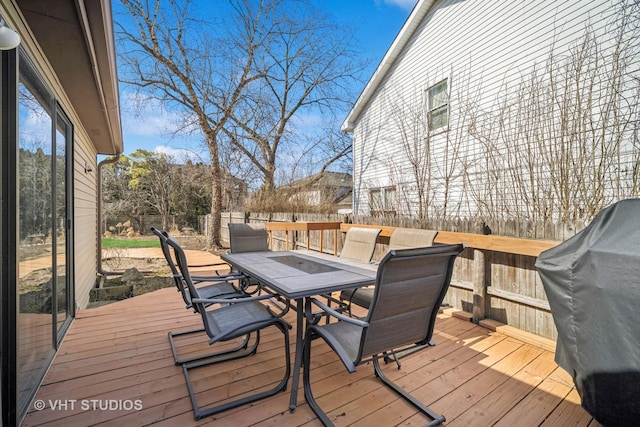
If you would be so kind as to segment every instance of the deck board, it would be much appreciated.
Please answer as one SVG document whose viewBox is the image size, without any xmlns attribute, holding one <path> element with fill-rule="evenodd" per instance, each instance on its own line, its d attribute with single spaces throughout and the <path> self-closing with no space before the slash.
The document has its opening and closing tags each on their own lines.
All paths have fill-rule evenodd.
<svg viewBox="0 0 640 427">
<path fill-rule="evenodd" d="M 294 413 L 288 411 L 288 392 L 198 421 L 194 420 L 182 370 L 174 364 L 166 332 L 201 327 L 200 318 L 185 308 L 178 293 L 170 287 L 105 306 L 79 311 L 36 397 L 46 402 L 47 408 L 41 411 L 31 410 L 23 421 L 22 426 L 147 426 L 204 425 L 313 426 L 321 425 L 305 402 L 301 386 L 298 392 L 299 405 Z M 389 376 L 435 410 L 444 414 L 450 426 L 477 425 L 598 425 L 580 406 L 580 400 L 569 376 L 553 362 L 553 354 L 539 347 L 445 314 L 439 314 L 434 336 L 437 346 L 403 357 L 400 371 L 392 363 L 384 368 Z M 425 418 L 383 386 L 375 377 L 371 365 L 362 365 L 355 374 L 348 374 L 339 360 L 322 341 L 318 340 L 312 344 L 312 383 L 317 400 L 338 426 L 380 425 L 387 426 L 424 424 Z M 282 334 L 275 328 L 263 332 L 258 353 L 253 356 L 192 371 L 194 385 L 201 404 L 218 402 L 222 397 L 245 393 L 278 378 L 283 367 Z M 90 399 L 106 401 L 140 400 L 142 410 L 87 410 L 79 404 Z M 210 350 L 203 335 L 194 334 L 177 338 L 181 356 Z M 51 410 L 49 401 L 75 401 L 75 409 Z M 286 318 L 291 324 L 296 320 L 292 311 Z M 294 349 L 295 335 L 292 330 L 290 351 Z"/>
</svg>

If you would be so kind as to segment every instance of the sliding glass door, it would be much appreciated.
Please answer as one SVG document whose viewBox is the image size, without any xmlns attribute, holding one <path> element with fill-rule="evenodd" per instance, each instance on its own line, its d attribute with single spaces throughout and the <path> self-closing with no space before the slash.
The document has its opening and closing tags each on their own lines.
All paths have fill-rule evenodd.
<svg viewBox="0 0 640 427">
<path fill-rule="evenodd" d="M 71 176 L 72 126 L 59 107 L 26 58 L 21 57 L 18 87 L 18 174 L 17 178 L 19 193 L 18 220 L 18 291 L 17 339 L 18 349 L 17 367 L 18 385 L 18 414 L 24 414 L 51 361 L 62 335 L 72 316 L 72 263 L 70 258 L 72 205 Z"/>
</svg>

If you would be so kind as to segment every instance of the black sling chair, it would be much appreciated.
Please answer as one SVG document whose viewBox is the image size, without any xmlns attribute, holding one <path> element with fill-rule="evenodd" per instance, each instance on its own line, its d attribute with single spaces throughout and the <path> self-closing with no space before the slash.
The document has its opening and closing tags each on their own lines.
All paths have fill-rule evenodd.
<svg viewBox="0 0 640 427">
<path fill-rule="evenodd" d="M 375 375 L 408 402 L 432 420 L 428 425 L 433 426 L 444 423 L 445 417 L 436 413 L 386 377 L 381 368 L 379 359 L 384 358 L 395 349 L 408 349 L 429 344 L 431 339 L 438 310 L 450 283 L 454 262 L 457 256 L 464 248 L 464 244 L 456 244 L 414 249 L 392 250 L 379 263 L 372 301 L 367 316 L 361 320 L 343 315 L 313 297 L 306 300 L 305 313 L 308 323 L 303 356 L 304 374 L 303 378 L 305 397 L 310 407 L 325 426 L 333 426 L 332 422 L 317 404 L 312 394 L 310 376 L 311 341 L 321 337 L 337 354 L 349 372 L 353 373 L 360 364 L 373 360 Z M 340 321 L 321 325 L 317 323 L 320 316 L 312 312 L 315 305 Z"/>
<path fill-rule="evenodd" d="M 286 389 L 290 371 L 289 333 L 290 325 L 281 318 L 289 308 L 277 314 L 260 301 L 271 299 L 278 297 L 270 294 L 232 298 L 202 298 L 189 273 L 185 254 L 180 245 L 171 238 L 167 238 L 166 242 L 173 249 L 177 264 L 185 284 L 189 290 L 192 297 L 192 302 L 197 311 L 201 315 L 205 331 L 209 337 L 209 345 L 221 343 L 252 334 L 256 336 L 256 343 L 247 350 L 233 352 L 192 362 L 183 363 L 182 367 L 196 420 L 271 396 Z M 278 384 L 270 389 L 203 409 L 198 406 L 196 397 L 190 377 L 190 371 L 197 368 L 246 356 L 256 352 L 260 339 L 260 330 L 272 326 L 276 327 L 284 334 L 284 375 Z"/>
<path fill-rule="evenodd" d="M 234 286 L 229 280 L 242 280 L 242 276 L 236 275 L 227 275 L 223 276 L 215 275 L 213 276 L 191 276 L 192 282 L 199 284 L 198 291 L 201 298 L 232 298 L 245 297 L 246 295 L 242 290 Z M 166 231 L 162 231 L 152 227 L 151 231 L 159 238 L 162 251 L 171 271 L 176 288 L 180 293 L 187 309 L 192 309 L 197 313 L 199 308 L 194 305 L 188 288 L 185 284 L 182 276 L 171 253 L 171 249 L 167 242 L 170 237 Z M 213 356 L 217 356 L 220 352 L 200 354 L 195 356 L 180 358 L 176 347 L 175 337 L 185 336 L 205 332 L 204 327 L 175 332 L 168 332 L 168 336 L 175 364 L 178 365 L 184 363 L 207 358 Z M 237 348 L 226 350 L 223 353 L 231 352 L 247 348 L 249 337 L 248 335 L 245 341 L 240 344 Z"/>
</svg>

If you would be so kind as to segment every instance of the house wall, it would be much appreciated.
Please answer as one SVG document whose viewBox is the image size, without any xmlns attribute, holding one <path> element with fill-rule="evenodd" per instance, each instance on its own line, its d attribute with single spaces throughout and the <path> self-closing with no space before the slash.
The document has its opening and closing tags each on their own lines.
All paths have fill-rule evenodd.
<svg viewBox="0 0 640 427">
<path fill-rule="evenodd" d="M 542 72 L 550 55 L 564 60 L 583 38 L 588 25 L 597 38 L 597 49 L 606 49 L 614 44 L 617 2 L 601 0 L 533 1 L 442 0 L 436 2 L 403 50 L 356 120 L 353 132 L 354 178 L 354 214 L 369 214 L 369 188 L 396 188 L 396 210 L 401 214 L 415 215 L 419 212 L 418 183 L 424 184 L 422 205 L 431 217 L 486 217 L 492 215 L 515 216 L 532 220 L 547 219 L 556 206 L 552 204 L 532 211 L 536 199 L 549 199 L 552 190 L 540 187 L 540 181 L 559 174 L 545 166 L 545 150 L 552 150 L 557 141 L 550 141 L 551 131 L 522 133 L 522 129 L 537 116 L 534 110 L 524 114 L 520 109 L 534 107 L 512 103 L 527 96 L 516 91 L 531 78 L 534 67 Z M 449 101 L 449 128 L 429 133 L 426 128 L 426 89 L 444 79 L 448 79 Z M 601 110 L 606 89 L 611 83 L 605 79 L 596 82 L 595 99 L 576 99 L 570 115 L 575 116 L 582 109 Z M 618 151 L 614 168 L 633 170 L 638 152 L 628 140 Z M 638 190 L 628 185 L 620 189 L 613 184 L 602 197 L 601 205 L 619 198 L 634 196 Z M 633 87 L 627 95 L 628 105 L 614 107 L 637 122 L 638 99 Z M 535 139 L 533 147 L 539 152 L 514 152 L 510 147 L 524 147 L 527 138 Z M 600 125 L 585 115 L 582 123 L 596 135 Z M 570 129 L 558 136 L 565 141 L 583 129 Z M 536 183 L 528 188 L 525 176 L 534 170 Z M 603 69 L 600 59 L 593 57 L 590 66 Z M 559 84 L 571 91 L 573 82 Z M 530 200 L 522 200 L 522 194 L 535 196 Z M 514 123 L 515 117 L 526 117 L 521 123 Z M 411 157 L 421 175 L 417 177 Z M 606 164 L 604 173 L 610 172 L 611 164 Z M 637 76 L 639 66 L 630 67 Z M 592 160 L 598 153 L 586 153 Z M 542 130 L 550 124 L 538 123 Z M 518 158 L 509 160 L 507 152 Z"/>
<path fill-rule="evenodd" d="M 2 211 L 0 215 L 3 274 L 0 280 L 0 330 L 0 358 L 2 374 L 0 385 L 1 425 L 19 425 L 25 414 L 33 408 L 31 403 L 74 317 L 74 307 L 86 307 L 97 273 L 97 152 L 115 154 L 122 150 L 110 1 L 61 0 L 57 2 L 0 0 L 0 15 L 10 29 L 20 34 L 20 46 L 1 52 L 2 136 Z"/>
<path fill-rule="evenodd" d="M 74 168 L 74 225 L 75 243 L 74 247 L 75 267 L 75 296 L 77 308 L 85 308 L 89 302 L 89 293 L 96 283 L 97 263 L 98 216 L 97 209 L 97 175 L 96 154 L 95 150 L 84 133 L 76 131 L 75 137 Z M 92 172 L 85 172 L 85 164 L 90 166 Z"/>
<path fill-rule="evenodd" d="M 76 110 L 65 93 L 49 62 L 41 50 L 29 31 L 14 10 L 7 10 L 4 15 L 15 19 L 11 24 L 22 36 L 21 46 L 25 49 L 49 89 L 53 94 L 70 120 L 74 128 L 74 172 L 73 190 L 74 194 L 74 284 L 76 307 L 85 308 L 89 301 L 89 291 L 95 284 L 97 269 L 96 253 L 97 249 L 97 197 L 96 164 L 97 152 L 86 129 L 84 128 Z M 85 172 L 85 165 L 89 165 L 92 172 Z"/>
</svg>

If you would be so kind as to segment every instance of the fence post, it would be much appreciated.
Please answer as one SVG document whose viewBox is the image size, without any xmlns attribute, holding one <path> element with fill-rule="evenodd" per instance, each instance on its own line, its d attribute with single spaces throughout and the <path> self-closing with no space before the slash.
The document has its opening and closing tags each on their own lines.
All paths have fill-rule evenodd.
<svg viewBox="0 0 640 427">
<path fill-rule="evenodd" d="M 486 318 L 487 287 L 486 286 L 485 253 L 481 250 L 474 249 L 473 254 L 473 309 L 472 318 L 473 322 L 477 324 L 481 320 Z"/>
</svg>

